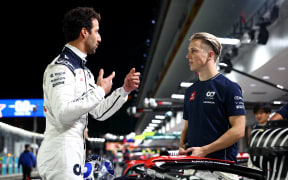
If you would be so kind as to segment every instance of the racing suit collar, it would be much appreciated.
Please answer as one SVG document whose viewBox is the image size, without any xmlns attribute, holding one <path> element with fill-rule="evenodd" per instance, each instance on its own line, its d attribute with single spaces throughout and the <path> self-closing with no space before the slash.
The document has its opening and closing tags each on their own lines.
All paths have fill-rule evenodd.
<svg viewBox="0 0 288 180">
<path fill-rule="evenodd" d="M 70 49 L 78 56 L 83 60 L 85 64 L 86 64 L 87 59 L 86 61 L 87 54 L 86 54 L 82 52 L 77 48 L 76 47 L 71 45 L 67 43 L 66 45 L 65 43 L 65 47 L 69 48 Z"/>
</svg>

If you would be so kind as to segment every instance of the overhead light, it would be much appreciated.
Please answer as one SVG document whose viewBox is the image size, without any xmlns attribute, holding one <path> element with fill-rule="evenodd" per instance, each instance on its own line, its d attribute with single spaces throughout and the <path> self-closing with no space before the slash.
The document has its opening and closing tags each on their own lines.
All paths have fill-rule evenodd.
<svg viewBox="0 0 288 180">
<path fill-rule="evenodd" d="M 149 123 L 149 127 L 157 127 L 158 125 L 159 124 Z"/>
<path fill-rule="evenodd" d="M 162 122 L 161 120 L 157 120 L 153 119 L 152 122 L 153 123 L 154 123 L 158 124 Z"/>
<path fill-rule="evenodd" d="M 156 120 L 157 119 L 161 119 L 161 120 L 165 119 L 165 116 L 163 115 L 155 115 Z"/>
<path fill-rule="evenodd" d="M 181 82 L 180 85 L 180 87 L 186 87 L 186 88 L 191 86 L 192 84 L 193 86 L 193 83 L 187 82 Z"/>
<path fill-rule="evenodd" d="M 103 142 L 101 143 L 105 142 L 105 138 L 92 138 L 88 137 L 88 141 L 95 142 Z"/>
<path fill-rule="evenodd" d="M 219 65 L 221 67 L 228 67 L 228 65 L 226 63 L 222 62 L 220 62 Z"/>
<path fill-rule="evenodd" d="M 217 37 L 218 41 L 222 44 L 234 45 L 238 45 L 240 42 L 240 40 L 239 39 L 231 38 L 221 38 Z"/>
<path fill-rule="evenodd" d="M 126 139 L 133 139 L 136 135 L 136 133 L 134 132 L 129 133 L 127 136 L 126 134 Z"/>
<path fill-rule="evenodd" d="M 268 75 L 264 76 L 261 78 L 266 80 L 271 78 L 269 77 L 271 76 L 266 76 Z"/>
<path fill-rule="evenodd" d="M 284 89 L 284 86 L 280 85 L 277 84 L 277 88 L 282 89 Z"/>
<path fill-rule="evenodd" d="M 278 67 L 279 72 L 280 71 L 282 71 L 286 70 L 286 67 Z"/>
<path fill-rule="evenodd" d="M 145 128 L 147 129 L 145 130 L 154 130 L 155 128 L 156 127 L 149 126 Z"/>
<path fill-rule="evenodd" d="M 252 83 L 251 82 L 250 87 L 256 87 L 256 84 Z"/>
<path fill-rule="evenodd" d="M 176 99 L 184 99 L 184 95 L 182 94 L 173 94 L 172 93 L 171 98 Z"/>
<path fill-rule="evenodd" d="M 282 102 L 280 101 L 273 101 L 273 104 L 282 104 Z"/>
</svg>

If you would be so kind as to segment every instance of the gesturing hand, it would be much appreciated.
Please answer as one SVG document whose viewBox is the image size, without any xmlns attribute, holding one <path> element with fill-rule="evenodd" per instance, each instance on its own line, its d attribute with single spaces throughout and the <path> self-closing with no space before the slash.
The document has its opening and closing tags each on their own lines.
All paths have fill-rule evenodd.
<svg viewBox="0 0 288 180">
<path fill-rule="evenodd" d="M 105 91 L 105 95 L 107 95 L 110 91 L 112 87 L 113 82 L 112 81 L 115 76 L 115 72 L 113 71 L 108 77 L 104 78 L 103 79 L 104 71 L 103 69 L 100 69 L 99 74 L 97 80 L 97 85 L 102 87 L 104 90 Z"/>
<path fill-rule="evenodd" d="M 186 155 L 186 152 L 184 148 L 179 148 L 178 156 L 179 155 Z"/>
<path fill-rule="evenodd" d="M 130 92 L 138 88 L 140 81 L 140 77 L 139 79 L 140 73 L 141 72 L 135 72 L 135 68 L 132 68 L 128 74 L 126 76 L 124 82 L 124 87 L 125 91 Z"/>
</svg>

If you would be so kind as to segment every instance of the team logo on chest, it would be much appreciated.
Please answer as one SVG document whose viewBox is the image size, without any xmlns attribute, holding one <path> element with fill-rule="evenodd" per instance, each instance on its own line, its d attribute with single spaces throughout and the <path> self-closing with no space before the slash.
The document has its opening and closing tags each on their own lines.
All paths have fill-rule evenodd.
<svg viewBox="0 0 288 180">
<path fill-rule="evenodd" d="M 190 101 L 194 100 L 196 95 L 196 91 L 193 91 L 190 96 L 189 101 Z"/>
<path fill-rule="evenodd" d="M 214 97 L 216 93 L 214 92 L 216 91 L 212 91 L 210 90 L 206 92 L 205 97 L 203 103 L 208 104 L 215 104 Z"/>
<path fill-rule="evenodd" d="M 204 99 L 214 99 L 215 91 L 207 91 L 206 94 L 206 98 Z"/>
</svg>

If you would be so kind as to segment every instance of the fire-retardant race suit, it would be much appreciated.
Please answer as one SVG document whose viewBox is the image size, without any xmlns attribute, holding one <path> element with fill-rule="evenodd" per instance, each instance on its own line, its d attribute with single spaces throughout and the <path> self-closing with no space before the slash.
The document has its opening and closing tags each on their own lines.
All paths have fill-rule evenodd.
<svg viewBox="0 0 288 180">
<path fill-rule="evenodd" d="M 44 96 L 44 111 L 46 118 L 46 125 L 45 136 L 40 148 L 37 159 L 38 168 L 40 176 L 45 180 L 47 179 L 52 180 L 57 179 L 66 180 L 83 179 L 82 175 L 85 153 L 84 146 L 84 131 L 87 125 L 87 116 L 89 112 L 96 120 L 104 120 L 112 115 L 126 102 L 128 93 L 122 87 L 115 90 L 105 99 L 105 92 L 103 88 L 96 85 L 92 74 L 85 65 L 85 59 L 86 55 L 76 48 L 68 44 L 66 44 L 61 54 L 56 58 L 47 67 L 44 74 L 43 84 Z"/>
</svg>

